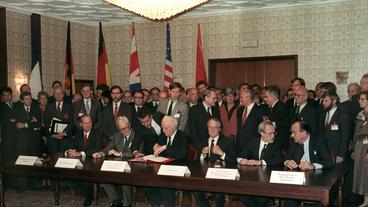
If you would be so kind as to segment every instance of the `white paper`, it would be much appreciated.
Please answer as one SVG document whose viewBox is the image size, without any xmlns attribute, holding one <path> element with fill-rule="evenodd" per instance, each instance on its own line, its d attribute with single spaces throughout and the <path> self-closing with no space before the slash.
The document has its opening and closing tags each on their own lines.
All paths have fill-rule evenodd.
<svg viewBox="0 0 368 207">
<path fill-rule="evenodd" d="M 160 156 L 157 156 L 157 157 L 153 155 L 147 155 L 143 157 L 144 161 L 151 161 L 159 163 L 165 162 L 167 160 L 171 158 L 168 158 Z"/>
<path fill-rule="evenodd" d="M 271 172 L 270 183 L 288 184 L 299 185 L 303 185 L 306 181 L 305 173 L 304 172 L 286 171 L 273 171 Z"/>
<path fill-rule="evenodd" d="M 215 179 L 233 180 L 237 180 L 241 177 L 240 176 L 238 169 L 219 168 L 208 168 L 206 175 L 206 178 Z"/>
<path fill-rule="evenodd" d="M 129 166 L 128 162 L 124 161 L 117 161 L 109 160 L 105 160 L 102 165 L 101 167 L 101 171 L 105 171 L 120 172 L 130 172 L 131 170 L 130 166 Z"/>
<path fill-rule="evenodd" d="M 66 129 L 68 125 L 67 124 L 57 123 L 55 125 L 55 131 L 53 132 L 58 133 L 63 133 L 65 129 Z"/>
<path fill-rule="evenodd" d="M 176 176 L 184 177 L 185 176 L 189 176 L 191 172 L 187 166 L 169 165 L 161 165 L 157 174 L 158 175 Z"/>
<path fill-rule="evenodd" d="M 40 166 L 42 165 L 42 161 L 36 156 L 31 156 L 19 155 L 15 163 L 17 165 L 21 165 L 32 166 L 37 165 L 35 166 Z"/>
<path fill-rule="evenodd" d="M 81 163 L 79 159 L 65 158 L 58 158 L 58 159 L 55 165 L 56 168 L 64 168 L 75 169 L 75 168 L 79 169 L 83 168 L 83 164 Z"/>
</svg>

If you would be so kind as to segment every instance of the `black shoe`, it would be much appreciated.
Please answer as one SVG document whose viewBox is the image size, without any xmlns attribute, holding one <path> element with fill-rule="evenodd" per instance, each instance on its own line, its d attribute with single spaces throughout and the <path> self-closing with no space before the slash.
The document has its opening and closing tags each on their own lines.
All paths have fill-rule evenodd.
<svg viewBox="0 0 368 207">
<path fill-rule="evenodd" d="M 93 205 L 92 204 L 92 199 L 85 199 L 83 205 L 84 207 L 89 206 Z"/>
</svg>

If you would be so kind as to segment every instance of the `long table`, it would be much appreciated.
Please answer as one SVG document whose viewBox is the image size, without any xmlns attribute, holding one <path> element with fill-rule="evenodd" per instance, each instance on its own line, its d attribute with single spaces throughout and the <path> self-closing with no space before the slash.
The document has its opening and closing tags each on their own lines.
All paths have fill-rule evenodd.
<svg viewBox="0 0 368 207">
<path fill-rule="evenodd" d="M 288 170 L 281 166 L 270 167 L 260 166 L 240 166 L 234 163 L 223 163 L 223 167 L 230 168 L 238 168 L 240 175 L 240 180 L 205 179 L 207 168 L 213 167 L 213 163 L 196 161 L 178 162 L 174 162 L 171 164 L 180 165 L 187 165 L 191 172 L 191 175 L 186 177 L 178 177 L 157 175 L 160 164 L 129 162 L 132 172 L 126 173 L 99 171 L 104 159 L 87 159 L 82 162 L 84 166 L 82 169 L 63 169 L 54 167 L 58 157 L 52 157 L 50 160 L 44 161 L 42 166 L 22 166 L 11 163 L 6 164 L 2 163 L 0 171 L 0 203 L 1 207 L 5 206 L 4 202 L 5 190 L 3 183 L 4 176 L 10 175 L 45 178 L 54 179 L 55 181 L 62 180 L 84 181 L 98 183 L 105 183 L 155 187 L 178 189 L 184 190 L 214 192 L 243 195 L 249 195 L 306 200 L 311 201 L 320 201 L 324 206 L 328 206 L 331 198 L 332 194 L 337 193 L 339 202 L 339 206 L 342 206 L 342 189 L 343 177 L 347 170 L 341 169 L 329 169 L 321 171 L 310 171 L 305 172 L 306 178 L 306 185 L 275 184 L 269 182 L 271 170 Z M 55 205 L 59 205 L 59 193 L 58 184 L 55 187 Z M 113 160 L 121 160 L 115 158 Z"/>
</svg>

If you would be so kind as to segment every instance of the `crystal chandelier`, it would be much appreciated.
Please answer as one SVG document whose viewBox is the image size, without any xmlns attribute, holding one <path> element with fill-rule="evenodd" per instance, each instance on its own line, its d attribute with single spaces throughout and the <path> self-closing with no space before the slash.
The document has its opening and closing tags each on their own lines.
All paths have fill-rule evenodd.
<svg viewBox="0 0 368 207">
<path fill-rule="evenodd" d="M 133 13 L 153 21 L 163 21 L 171 19 L 187 12 L 211 0 L 103 0 L 106 2 L 120 7 L 125 10 Z"/>
</svg>

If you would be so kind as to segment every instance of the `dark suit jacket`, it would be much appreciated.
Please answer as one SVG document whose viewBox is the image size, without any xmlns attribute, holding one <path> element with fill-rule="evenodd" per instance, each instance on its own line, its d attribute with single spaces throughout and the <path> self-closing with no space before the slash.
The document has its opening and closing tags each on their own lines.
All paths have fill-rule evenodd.
<svg viewBox="0 0 368 207">
<path fill-rule="evenodd" d="M 281 153 L 280 145 L 277 143 L 269 143 L 266 148 L 264 152 L 264 156 L 263 159 L 269 166 L 274 165 L 281 165 L 283 161 L 283 159 Z M 259 154 L 260 142 L 261 139 L 256 140 L 256 139 L 250 141 L 246 148 L 242 151 L 238 157 L 247 159 L 260 160 Z"/>
<path fill-rule="evenodd" d="M 234 162 L 236 161 L 236 157 L 235 144 L 233 140 L 233 139 L 220 135 L 217 141 L 217 144 L 222 150 L 226 155 L 225 156 L 225 162 Z M 210 153 L 210 156 L 206 156 L 205 160 L 213 162 L 219 160 L 221 160 L 221 156 L 216 154 Z M 210 138 L 207 138 L 207 139 L 202 141 L 202 146 L 204 147 L 208 146 L 208 140 Z"/>
<path fill-rule="evenodd" d="M 154 144 L 158 143 L 158 135 L 154 130 L 153 128 L 147 128 L 141 125 L 140 125 L 134 129 L 136 133 L 136 136 L 133 141 L 131 147 L 132 152 L 137 151 L 141 152 L 146 155 L 147 155 L 153 154 L 153 148 Z"/>
<path fill-rule="evenodd" d="M 296 114 L 296 106 L 290 113 L 290 119 L 291 123 L 294 123 L 296 121 L 303 120 L 305 121 L 311 126 L 313 135 L 314 134 L 318 134 L 318 119 L 317 112 L 312 103 L 308 101 L 306 105 L 299 114 Z"/>
<path fill-rule="evenodd" d="M 177 130 L 177 131 L 174 138 L 172 142 L 172 146 L 168 146 L 167 143 L 167 138 L 164 133 L 161 133 L 161 134 L 158 139 L 158 144 L 161 145 L 165 145 L 168 147 L 159 155 L 161 156 L 170 158 L 174 158 L 177 160 L 185 160 L 187 159 L 188 147 L 189 137 L 183 132 L 179 130 Z"/>
<path fill-rule="evenodd" d="M 353 125 L 349 116 L 346 112 L 344 112 L 340 106 L 338 106 L 329 123 L 326 127 L 325 125 L 326 111 L 323 112 L 319 118 L 319 130 L 322 136 L 326 141 L 329 149 L 331 153 L 336 156 L 339 156 L 344 158 L 347 152 L 348 148 L 348 144 L 352 137 Z M 332 130 L 332 125 L 337 125 L 339 130 Z"/>
<path fill-rule="evenodd" d="M 190 108 L 189 111 L 188 126 L 189 132 L 191 139 L 191 144 L 198 150 L 202 150 L 203 146 L 202 147 L 203 140 L 208 140 L 209 135 L 208 132 L 207 123 L 210 118 L 211 118 L 208 114 L 202 101 L 196 105 Z M 215 106 L 214 105 L 211 109 L 212 113 L 212 117 L 216 118 L 220 120 L 221 120 L 219 108 Z"/>
<path fill-rule="evenodd" d="M 324 139 L 317 136 L 310 135 L 309 148 L 310 163 L 318 163 L 323 165 L 323 169 L 332 167 L 333 163 L 330 152 L 329 151 Z M 289 148 L 288 152 L 285 157 L 285 160 L 294 160 L 297 164 L 301 163 L 299 162 L 301 161 L 296 159 L 297 155 L 297 146 L 298 144 L 294 142 L 290 142 Z"/>
<path fill-rule="evenodd" d="M 158 107 L 158 103 L 155 107 L 152 101 L 151 101 L 147 103 L 151 108 L 152 106 L 153 111 L 156 112 Z"/>
<path fill-rule="evenodd" d="M 135 137 L 135 133 L 133 129 L 131 129 L 131 133 L 127 140 L 126 144 L 123 136 L 120 132 L 116 132 L 113 136 L 112 140 L 109 143 L 102 151 L 105 155 L 106 156 L 107 156 L 109 151 L 113 149 L 118 150 L 116 151 L 122 152 L 122 157 L 132 157 L 132 152 L 131 147 L 132 143 L 136 136 Z"/>
<path fill-rule="evenodd" d="M 66 122 L 68 123 L 68 127 L 63 131 L 65 132 L 67 136 L 65 137 L 70 138 L 72 137 L 73 121 L 73 112 L 72 105 L 64 101 L 62 107 L 61 111 L 58 113 L 56 109 L 56 104 L 55 102 L 47 104 L 45 112 L 45 126 L 48 130 L 51 126 L 50 125 L 53 118 L 55 118 L 59 119 L 64 122 Z M 47 130 L 48 136 L 51 136 L 50 132 L 51 131 Z"/>
<path fill-rule="evenodd" d="M 267 108 L 267 113 L 268 119 L 272 122 L 274 122 L 276 126 L 277 134 L 274 141 L 281 142 L 281 147 L 283 147 L 287 148 L 290 135 L 289 136 L 290 123 L 288 113 L 288 109 L 285 103 L 284 103 L 279 100 L 274 106 L 273 108 Z"/>
<path fill-rule="evenodd" d="M 92 118 L 93 127 L 94 129 L 98 129 L 100 128 L 101 104 L 99 104 L 97 100 L 93 99 L 91 99 L 90 108 L 90 114 Z M 75 128 L 81 130 L 80 124 L 80 120 L 79 113 L 87 114 L 84 102 L 84 101 L 83 97 L 82 99 L 74 104 L 74 110 L 73 119 Z"/>
<path fill-rule="evenodd" d="M 5 161 L 15 160 L 17 155 L 16 154 L 16 150 L 14 150 L 14 146 L 16 145 L 16 136 L 15 138 L 16 130 L 15 113 L 14 108 L 10 108 L 6 103 L 2 102 L 0 102 L 0 110 L 1 134 L 2 142 L 0 146 L 1 146 L 1 159 Z"/>
<path fill-rule="evenodd" d="M 244 110 L 244 106 L 239 107 L 237 113 L 237 124 L 238 130 L 237 128 L 236 148 L 238 153 L 240 153 L 246 146 L 248 142 L 252 139 L 259 139 L 260 135 L 258 132 L 258 125 L 262 122 L 263 118 L 264 115 L 265 117 L 265 112 L 256 104 L 255 103 L 252 109 L 248 115 L 245 123 L 243 127 L 242 124 L 242 117 Z"/>
<path fill-rule="evenodd" d="M 64 101 L 70 104 L 72 104 L 72 97 L 67 95 L 64 96 Z M 49 104 L 54 103 L 55 103 L 55 99 L 54 96 L 50 96 L 48 99 L 48 103 L 51 103 Z"/>
<path fill-rule="evenodd" d="M 102 140 L 100 136 L 96 131 L 92 130 L 91 131 L 87 140 L 87 144 L 88 145 L 84 146 L 84 132 L 82 131 L 77 132 L 73 141 L 74 150 L 75 149 L 78 151 L 83 151 L 86 155 L 87 156 L 92 156 L 93 153 L 97 152 L 101 149 L 102 145 Z"/>
<path fill-rule="evenodd" d="M 136 126 L 140 125 L 140 123 L 138 119 L 138 111 L 136 111 L 135 104 L 133 103 L 128 104 L 131 106 L 132 116 L 132 126 L 133 128 L 138 127 Z M 141 109 L 146 109 L 151 112 L 154 113 L 154 109 L 148 104 L 143 104 L 141 107 Z M 158 124 L 160 124 L 159 122 Z"/>
<path fill-rule="evenodd" d="M 115 124 L 115 120 L 113 112 L 114 112 L 113 106 L 115 105 L 113 103 L 103 108 L 102 115 L 101 114 L 102 131 L 103 139 L 105 140 L 109 140 L 111 139 L 113 134 L 114 134 L 119 131 L 118 130 Z M 130 122 L 131 124 L 132 122 L 132 113 L 131 106 L 128 104 L 121 102 L 120 105 L 119 109 L 118 116 L 126 116 Z"/>
</svg>

